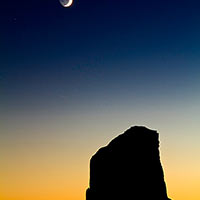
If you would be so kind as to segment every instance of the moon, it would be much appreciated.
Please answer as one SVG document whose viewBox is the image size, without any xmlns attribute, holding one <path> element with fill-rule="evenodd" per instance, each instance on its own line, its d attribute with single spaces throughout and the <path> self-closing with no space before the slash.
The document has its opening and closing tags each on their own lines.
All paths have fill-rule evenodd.
<svg viewBox="0 0 200 200">
<path fill-rule="evenodd" d="M 59 0 L 62 6 L 65 7 L 70 7 L 72 5 L 73 1 L 74 0 Z"/>
</svg>

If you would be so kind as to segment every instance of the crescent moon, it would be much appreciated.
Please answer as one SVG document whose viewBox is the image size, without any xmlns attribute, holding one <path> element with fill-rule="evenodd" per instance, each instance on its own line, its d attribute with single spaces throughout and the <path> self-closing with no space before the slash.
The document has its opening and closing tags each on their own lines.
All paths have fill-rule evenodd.
<svg viewBox="0 0 200 200">
<path fill-rule="evenodd" d="M 70 7 L 72 5 L 73 1 L 74 0 L 68 0 L 68 1 L 65 5 L 64 1 L 59 0 L 61 1 L 60 2 L 63 6 L 64 7 Z"/>
</svg>

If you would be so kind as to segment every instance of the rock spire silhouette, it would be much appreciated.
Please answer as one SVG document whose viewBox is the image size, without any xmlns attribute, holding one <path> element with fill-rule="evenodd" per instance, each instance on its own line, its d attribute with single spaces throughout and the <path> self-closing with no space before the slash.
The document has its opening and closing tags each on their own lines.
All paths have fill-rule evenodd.
<svg viewBox="0 0 200 200">
<path fill-rule="evenodd" d="M 129 129 L 114 139 L 106 146 L 99 149 L 95 155 L 93 155 L 90 161 L 90 186 L 86 192 L 86 200 L 170 200 L 167 195 L 166 186 L 164 179 L 164 175 L 160 160 L 159 151 L 159 147 L 158 132 L 139 126 L 134 126 Z"/>
</svg>

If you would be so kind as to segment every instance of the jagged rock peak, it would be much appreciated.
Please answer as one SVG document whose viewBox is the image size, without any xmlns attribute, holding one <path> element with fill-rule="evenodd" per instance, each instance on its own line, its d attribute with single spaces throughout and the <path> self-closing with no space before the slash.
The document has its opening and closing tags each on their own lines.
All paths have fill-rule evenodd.
<svg viewBox="0 0 200 200">
<path fill-rule="evenodd" d="M 92 157 L 90 163 L 90 186 L 86 193 L 86 200 L 145 200 L 149 199 L 156 200 L 168 200 L 164 178 L 163 170 L 161 165 L 159 153 L 159 143 L 157 131 L 148 129 L 148 128 L 141 126 L 135 126 L 130 128 L 122 134 L 115 138 L 106 146 L 99 149 Z"/>
</svg>

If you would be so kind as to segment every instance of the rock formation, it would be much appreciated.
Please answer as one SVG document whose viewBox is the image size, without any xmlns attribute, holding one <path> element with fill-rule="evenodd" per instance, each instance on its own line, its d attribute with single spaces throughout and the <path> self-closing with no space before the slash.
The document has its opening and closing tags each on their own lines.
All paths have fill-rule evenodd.
<svg viewBox="0 0 200 200">
<path fill-rule="evenodd" d="M 163 171 L 160 160 L 159 151 L 159 147 L 158 132 L 142 127 L 136 126 L 129 129 L 114 139 L 105 147 L 99 149 L 95 155 L 91 158 L 90 165 L 90 186 L 86 192 L 86 200 L 170 200 L 167 195 Z"/>
</svg>

